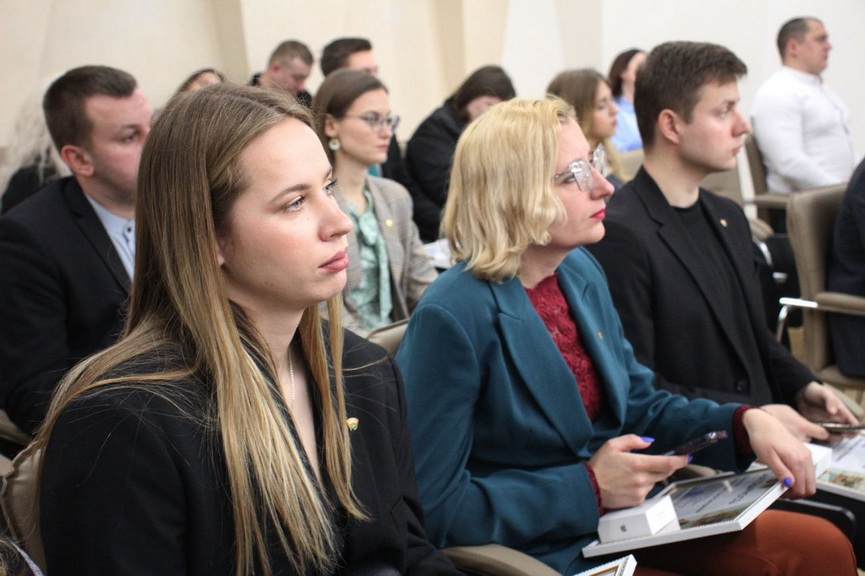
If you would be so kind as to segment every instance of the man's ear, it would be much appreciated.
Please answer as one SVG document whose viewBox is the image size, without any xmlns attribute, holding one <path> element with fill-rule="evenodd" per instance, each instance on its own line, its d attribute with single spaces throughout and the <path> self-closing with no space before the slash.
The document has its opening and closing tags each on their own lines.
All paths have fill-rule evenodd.
<svg viewBox="0 0 865 576">
<path fill-rule="evenodd" d="M 329 138 L 333 138 L 338 136 L 338 131 L 336 119 L 332 114 L 326 114 L 325 117 L 324 129 L 325 135 Z"/>
<path fill-rule="evenodd" d="M 60 156 L 70 169 L 73 174 L 88 177 L 93 176 L 94 168 L 91 157 L 87 151 L 79 146 L 71 145 L 64 145 L 60 151 Z"/>
<path fill-rule="evenodd" d="M 659 115 L 656 127 L 658 135 L 676 144 L 680 143 L 680 133 L 679 128 L 682 121 L 680 117 L 673 111 L 669 109 L 663 109 Z"/>
</svg>

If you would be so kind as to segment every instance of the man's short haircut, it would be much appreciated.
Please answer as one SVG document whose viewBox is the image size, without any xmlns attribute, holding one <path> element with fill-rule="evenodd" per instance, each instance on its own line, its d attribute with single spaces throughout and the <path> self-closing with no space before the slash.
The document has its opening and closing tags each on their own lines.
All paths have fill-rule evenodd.
<svg viewBox="0 0 865 576">
<path fill-rule="evenodd" d="M 314 59 L 312 53 L 306 45 L 298 41 L 292 40 L 287 40 L 278 45 L 272 53 L 268 62 L 268 66 L 278 61 L 286 63 L 291 62 L 294 58 L 298 58 L 309 66 L 312 66 Z"/>
<path fill-rule="evenodd" d="M 326 76 L 335 70 L 347 67 L 349 57 L 353 54 L 359 52 L 372 51 L 372 44 L 368 39 L 356 37 L 346 37 L 342 38 L 337 38 L 324 47 L 320 61 L 320 65 L 323 75 Z"/>
<path fill-rule="evenodd" d="M 137 87 L 136 79 L 127 72 L 106 66 L 83 66 L 68 71 L 49 86 L 43 98 L 43 109 L 47 125 L 55 146 L 59 152 L 66 145 L 84 146 L 90 142 L 92 123 L 85 112 L 85 103 L 88 98 L 99 95 L 121 98 L 129 98 Z"/>
<path fill-rule="evenodd" d="M 702 87 L 710 83 L 724 84 L 735 81 L 747 73 L 747 67 L 733 52 L 722 46 L 709 43 L 683 42 L 668 42 L 658 46 L 649 53 L 637 76 L 634 100 L 638 125 L 645 149 L 650 149 L 654 141 L 656 124 L 661 112 L 666 109 L 670 109 L 682 117 L 686 122 L 690 122 L 693 110 L 699 99 Z"/>
<path fill-rule="evenodd" d="M 782 61 L 785 57 L 786 47 L 789 40 L 794 39 L 800 42 L 804 41 L 806 35 L 810 26 L 809 21 L 820 21 L 816 18 L 810 17 L 798 17 L 790 20 L 783 24 L 778 33 L 777 40 L 777 45 Z"/>
</svg>

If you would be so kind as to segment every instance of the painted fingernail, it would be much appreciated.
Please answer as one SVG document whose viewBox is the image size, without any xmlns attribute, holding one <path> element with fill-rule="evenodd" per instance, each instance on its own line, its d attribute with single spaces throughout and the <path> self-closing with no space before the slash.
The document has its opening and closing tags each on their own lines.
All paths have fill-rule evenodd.
<svg viewBox="0 0 865 576">
<path fill-rule="evenodd" d="M 645 442 L 650 443 L 652 443 L 656 440 L 652 437 L 646 436 L 642 436 L 641 439 Z"/>
<path fill-rule="evenodd" d="M 783 485 L 788 488 L 792 486 L 793 483 L 793 479 L 790 477 L 785 477 L 783 480 Z"/>
<path fill-rule="evenodd" d="M 689 453 L 688 458 L 688 463 L 691 463 L 693 460 L 693 455 L 690 455 Z"/>
</svg>

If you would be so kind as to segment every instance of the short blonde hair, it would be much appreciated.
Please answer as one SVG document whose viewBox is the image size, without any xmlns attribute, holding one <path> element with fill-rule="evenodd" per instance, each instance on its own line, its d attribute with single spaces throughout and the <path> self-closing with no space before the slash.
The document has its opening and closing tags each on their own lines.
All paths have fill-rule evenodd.
<svg viewBox="0 0 865 576">
<path fill-rule="evenodd" d="M 558 152 L 558 140 L 561 124 L 575 118 L 572 107 L 559 98 L 535 99 L 518 98 L 494 106 L 467 127 L 457 144 L 442 225 L 443 234 L 448 240 L 452 254 L 479 278 L 498 282 L 517 276 L 523 252 L 532 244 L 544 245 L 550 241 L 549 229 L 555 222 L 564 220 L 564 208 L 551 186 Z"/>
</svg>

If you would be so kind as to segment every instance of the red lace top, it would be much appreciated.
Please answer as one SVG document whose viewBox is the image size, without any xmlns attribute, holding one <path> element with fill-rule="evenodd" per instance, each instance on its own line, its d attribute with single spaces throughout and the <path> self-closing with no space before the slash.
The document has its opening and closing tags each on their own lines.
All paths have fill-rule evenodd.
<svg viewBox="0 0 865 576">
<path fill-rule="evenodd" d="M 591 359 L 582 344 L 576 324 L 571 316 L 568 304 L 557 282 L 557 276 L 553 275 L 541 281 L 534 289 L 525 288 L 529 299 L 552 336 L 555 343 L 566 363 L 575 377 L 584 406 L 591 421 L 595 421 L 600 414 L 605 402 L 604 390 Z"/>
</svg>

